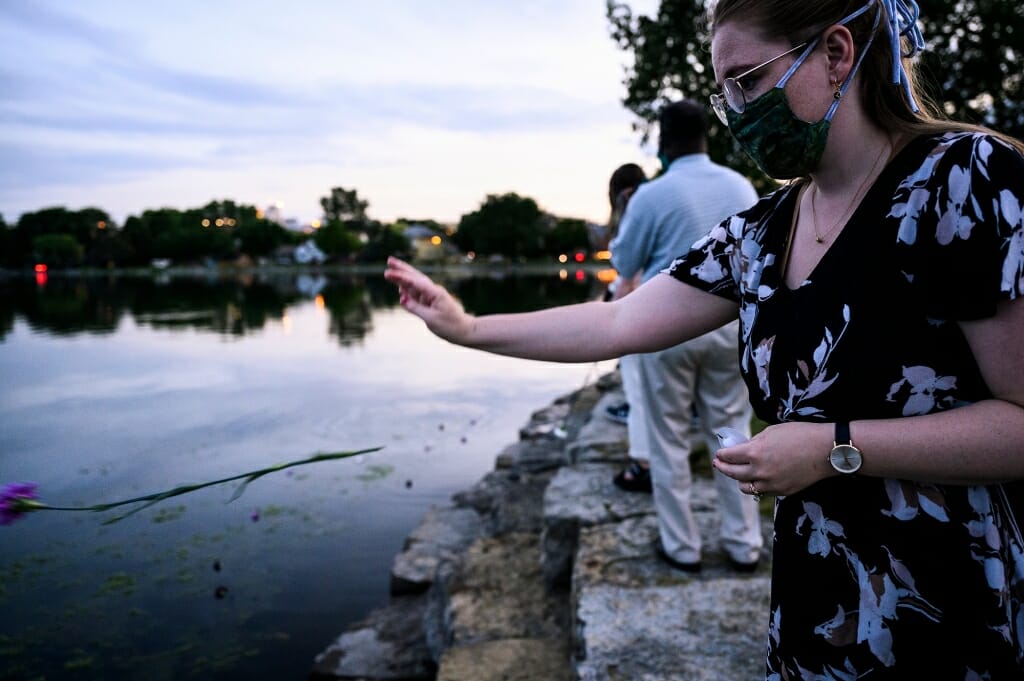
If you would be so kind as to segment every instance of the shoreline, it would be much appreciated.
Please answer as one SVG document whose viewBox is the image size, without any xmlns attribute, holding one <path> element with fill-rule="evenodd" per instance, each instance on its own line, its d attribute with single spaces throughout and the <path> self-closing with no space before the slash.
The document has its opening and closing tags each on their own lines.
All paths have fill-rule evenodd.
<svg viewBox="0 0 1024 681">
<path fill-rule="evenodd" d="M 213 275 L 223 277 L 248 276 L 261 274 L 378 275 L 383 273 L 386 264 L 382 263 L 364 263 L 317 265 L 264 265 L 238 266 L 227 264 L 211 266 L 199 265 L 177 265 L 164 268 L 144 267 L 103 268 L 93 267 L 47 269 L 46 276 L 55 278 L 146 277 L 173 276 L 190 277 Z M 562 271 L 582 271 L 593 274 L 610 268 L 610 264 L 591 261 L 583 263 L 525 262 L 422 263 L 416 263 L 416 267 L 427 273 L 451 276 L 472 276 L 502 274 L 557 274 Z M 16 269 L 0 268 L 0 279 L 33 278 L 38 274 L 31 268 Z"/>
<path fill-rule="evenodd" d="M 627 459 L 626 429 L 599 416 L 607 406 L 623 399 L 617 370 L 535 412 L 520 430 L 518 439 L 497 455 L 494 469 L 469 489 L 453 494 L 450 505 L 430 508 L 392 563 L 390 600 L 344 632 L 315 658 L 310 680 L 413 681 L 613 681 L 619 679 L 729 681 L 763 679 L 768 610 L 770 549 L 766 548 L 757 572 L 741 575 L 731 570 L 718 544 L 717 499 L 711 477 L 695 451 L 693 507 L 704 539 L 705 571 L 695 576 L 673 570 L 656 559 L 657 526 L 650 494 L 626 493 L 612 486 L 611 477 Z M 769 548 L 771 499 L 762 503 L 762 530 Z"/>
</svg>

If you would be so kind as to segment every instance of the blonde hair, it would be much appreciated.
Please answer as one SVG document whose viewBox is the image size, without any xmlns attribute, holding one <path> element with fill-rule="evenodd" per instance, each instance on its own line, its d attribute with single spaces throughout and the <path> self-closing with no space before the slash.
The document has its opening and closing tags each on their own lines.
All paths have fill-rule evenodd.
<svg viewBox="0 0 1024 681">
<path fill-rule="evenodd" d="M 916 113 L 907 98 L 904 86 L 892 83 L 893 55 L 885 14 L 878 24 L 873 42 L 859 70 L 860 92 L 866 112 L 875 124 L 892 133 L 914 136 L 950 132 L 981 132 L 995 136 L 1024 153 L 1024 142 L 981 126 L 950 120 L 921 87 L 917 61 L 907 57 L 901 59 L 909 90 L 919 109 Z M 764 37 L 783 37 L 794 46 L 811 38 L 872 0 L 818 0 L 814 3 L 803 0 L 716 0 L 708 10 L 709 34 L 713 37 L 716 27 L 736 19 L 760 28 Z M 874 11 L 869 11 L 846 24 L 859 48 L 866 44 L 874 23 Z M 912 50 L 906 35 L 900 38 L 900 53 L 907 56 Z M 880 12 L 887 12 L 884 3 L 874 0 Z"/>
</svg>

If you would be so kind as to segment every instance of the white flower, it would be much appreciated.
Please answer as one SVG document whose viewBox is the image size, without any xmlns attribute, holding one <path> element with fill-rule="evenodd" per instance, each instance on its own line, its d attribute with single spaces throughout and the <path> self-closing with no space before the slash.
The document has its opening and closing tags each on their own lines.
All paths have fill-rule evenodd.
<svg viewBox="0 0 1024 681">
<path fill-rule="evenodd" d="M 949 196 L 945 210 L 940 217 L 936 230 L 936 239 L 942 245 L 949 245 L 956 236 L 965 240 L 969 238 L 974 222 L 969 216 L 965 215 L 963 209 L 970 192 L 970 174 L 967 169 L 959 166 L 954 166 L 950 172 L 947 187 L 949 192 Z"/>
<path fill-rule="evenodd" d="M 805 513 L 797 521 L 798 534 L 805 518 L 809 520 L 811 525 L 811 530 L 808 542 L 808 553 L 827 557 L 832 548 L 829 536 L 844 537 L 845 533 L 841 524 L 836 521 L 825 519 L 821 506 L 812 502 L 805 502 L 803 506 Z"/>
<path fill-rule="evenodd" d="M 912 191 L 905 203 L 896 203 L 892 207 L 889 217 L 898 217 L 902 218 L 897 238 L 899 242 L 912 245 L 916 242 L 917 234 L 917 223 L 921 212 L 930 198 L 930 193 L 927 189 L 917 188 Z"/>
<path fill-rule="evenodd" d="M 903 379 L 893 384 L 887 396 L 887 400 L 894 403 L 896 394 L 905 386 L 909 387 L 910 394 L 902 409 L 903 416 L 922 415 L 932 412 L 938 403 L 949 399 L 949 396 L 943 396 L 938 393 L 952 391 L 956 386 L 956 377 L 950 376 L 939 377 L 932 368 L 925 366 L 916 366 L 912 367 L 903 367 Z"/>
<path fill-rule="evenodd" d="M 1002 216 L 1012 229 L 1009 241 L 1007 254 L 1003 264 L 1001 290 L 1012 295 L 1024 295 L 1024 207 L 1017 200 L 1013 193 L 1004 189 L 1000 194 L 999 201 Z"/>
<path fill-rule="evenodd" d="M 876 576 L 869 573 L 863 563 L 856 563 L 860 593 L 859 616 L 857 638 L 858 642 L 867 642 L 872 653 L 883 665 L 890 667 L 896 662 L 892 650 L 893 637 L 886 620 L 896 620 L 896 607 L 898 603 L 898 593 L 896 587 L 887 574 Z"/>
</svg>

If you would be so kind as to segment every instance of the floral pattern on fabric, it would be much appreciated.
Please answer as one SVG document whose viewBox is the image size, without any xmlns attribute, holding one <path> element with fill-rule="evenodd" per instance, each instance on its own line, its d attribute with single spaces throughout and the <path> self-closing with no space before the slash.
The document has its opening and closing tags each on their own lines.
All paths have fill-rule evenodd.
<svg viewBox="0 0 1024 681">
<path fill-rule="evenodd" d="M 769 422 L 901 418 L 955 409 L 991 396 L 958 323 L 992 316 L 998 302 L 1024 297 L 1024 157 L 993 135 L 958 132 L 915 139 L 890 162 L 827 252 L 801 285 L 790 290 L 779 268 L 800 187 L 790 184 L 714 228 L 668 271 L 679 280 L 738 302 L 741 325 L 740 363 L 758 416 Z M 1024 517 L 1024 483 L 977 486 L 941 485 L 859 476 L 831 477 L 777 502 L 766 679 L 785 681 L 797 679 L 952 679 L 997 681 L 1024 678 L 1024 543 L 1017 519 Z"/>
</svg>

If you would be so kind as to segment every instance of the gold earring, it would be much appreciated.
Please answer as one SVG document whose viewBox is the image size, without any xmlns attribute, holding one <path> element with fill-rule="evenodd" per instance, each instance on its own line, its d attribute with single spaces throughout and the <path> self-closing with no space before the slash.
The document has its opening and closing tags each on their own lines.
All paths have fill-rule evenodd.
<svg viewBox="0 0 1024 681">
<path fill-rule="evenodd" d="M 842 96 L 842 89 L 840 84 L 838 80 L 832 79 L 831 83 L 834 89 L 834 93 L 833 96 L 835 100 L 840 100 Z"/>
</svg>

